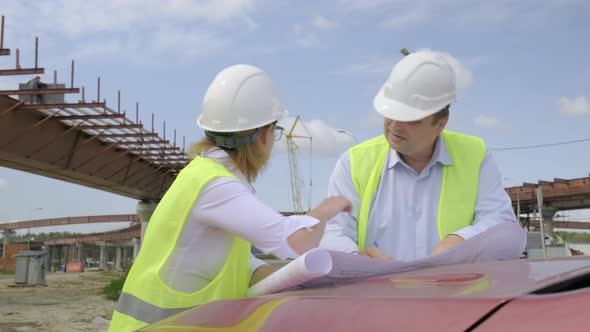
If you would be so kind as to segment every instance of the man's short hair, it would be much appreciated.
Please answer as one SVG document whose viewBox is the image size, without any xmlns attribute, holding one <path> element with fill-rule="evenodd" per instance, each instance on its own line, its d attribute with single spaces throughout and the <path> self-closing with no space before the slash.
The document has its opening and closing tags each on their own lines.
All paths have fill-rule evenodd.
<svg viewBox="0 0 590 332">
<path fill-rule="evenodd" d="M 449 115 L 449 113 L 450 105 L 448 105 L 440 111 L 434 114 L 433 117 L 432 125 L 436 125 L 437 124 L 442 120 L 448 117 Z"/>
</svg>

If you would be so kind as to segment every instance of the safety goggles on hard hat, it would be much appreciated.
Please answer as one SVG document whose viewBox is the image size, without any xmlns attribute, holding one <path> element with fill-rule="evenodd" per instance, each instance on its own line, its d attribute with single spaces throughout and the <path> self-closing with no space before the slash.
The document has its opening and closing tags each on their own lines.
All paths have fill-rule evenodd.
<svg viewBox="0 0 590 332">
<path fill-rule="evenodd" d="M 255 132 L 249 135 L 237 135 L 234 133 L 222 133 L 218 132 L 206 131 L 205 132 L 206 137 L 213 143 L 218 146 L 223 148 L 233 150 L 240 146 L 245 144 L 249 144 L 255 142 L 264 126 L 257 128 Z M 269 124 L 273 130 L 273 135 L 275 142 L 281 139 L 284 128 L 283 127 L 277 126 L 276 122 L 272 122 L 274 123 Z"/>
</svg>

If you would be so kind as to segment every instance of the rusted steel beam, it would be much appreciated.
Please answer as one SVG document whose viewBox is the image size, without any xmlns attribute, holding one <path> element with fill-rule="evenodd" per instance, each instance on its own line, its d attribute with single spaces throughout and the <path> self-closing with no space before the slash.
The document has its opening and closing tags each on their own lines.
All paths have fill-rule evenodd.
<svg viewBox="0 0 590 332">
<path fill-rule="evenodd" d="M 128 172 L 133 163 L 137 162 L 138 161 L 143 157 L 141 156 L 138 157 L 134 159 L 130 159 L 128 163 L 122 167 L 121 167 L 114 172 L 109 175 L 110 176 L 104 177 L 104 180 L 110 181 L 109 180 L 119 173 L 124 170 L 126 170 L 126 174 L 124 178 L 125 178 L 121 184 L 121 185 L 124 184 L 126 177 L 127 179 L 128 173 Z"/>
<path fill-rule="evenodd" d="M 0 118 L 14 110 L 26 103 L 30 98 L 30 96 L 26 98 L 21 100 L 7 109 L 7 110 L 2 111 L 0 114 Z"/>
<path fill-rule="evenodd" d="M 120 154 L 104 163 L 100 166 L 89 172 L 88 174 L 93 175 L 99 172 L 105 168 L 106 167 L 110 166 L 115 160 L 119 159 L 124 156 L 128 155 L 130 152 L 127 150 L 123 151 L 125 152 L 120 153 Z"/>
<path fill-rule="evenodd" d="M 171 161 L 182 161 L 187 162 L 190 160 L 185 156 L 187 155 L 179 156 L 174 156 L 170 155 L 169 157 L 171 158 L 156 158 L 160 155 L 150 156 L 158 159 L 150 159 L 150 161 L 158 161 L 162 162 Z"/>
<path fill-rule="evenodd" d="M 71 149 L 70 150 L 68 154 L 67 152 L 67 160 L 64 169 L 69 169 L 73 160 L 73 158 L 75 154 L 79 149 L 81 145 L 79 144 L 81 139 L 81 135 L 82 135 L 80 131 L 77 131 L 76 134 L 74 142 Z"/>
<path fill-rule="evenodd" d="M 175 152 L 167 152 L 161 151 L 163 152 L 147 152 L 143 153 L 143 155 L 148 156 L 185 156 L 187 155 L 179 151 Z"/>
<path fill-rule="evenodd" d="M 146 168 L 153 165 L 158 166 L 152 161 L 148 161 L 147 164 L 143 165 L 145 166 L 136 171 L 131 174 L 128 174 L 125 181 L 126 182 L 133 178 L 137 175 L 144 172 L 149 169 Z M 129 186 L 131 187 L 135 187 L 135 185 L 142 181 L 145 178 L 141 178 L 140 181 L 136 182 L 132 185 Z M 153 172 L 148 173 L 151 174 L 148 176 L 152 176 Z M 143 158 L 143 156 L 140 157 Z"/>
<path fill-rule="evenodd" d="M 590 222 L 582 221 L 552 221 L 552 224 L 554 228 L 558 228 L 579 229 L 590 229 Z M 539 221 L 537 220 L 530 220 L 529 222 L 529 226 L 534 227 L 539 227 Z"/>
<path fill-rule="evenodd" d="M 110 138 L 122 138 L 120 137 L 127 138 L 133 138 L 133 137 L 137 138 L 146 137 L 158 137 L 158 133 L 143 133 L 123 134 L 110 134 L 106 133 L 101 137 Z M 124 142 L 121 144 L 129 144 L 133 142 L 131 142 Z M 143 143 L 148 145 L 148 142 Z"/>
<path fill-rule="evenodd" d="M 136 129 L 141 128 L 144 126 L 138 124 L 126 125 L 113 124 L 109 124 L 107 125 L 97 125 L 81 126 L 80 129 L 84 129 L 88 130 L 93 129 L 91 130 L 110 129 Z"/>
<path fill-rule="evenodd" d="M 113 142 L 110 144 L 105 148 L 99 152 L 95 154 L 83 162 L 77 165 L 77 166 L 71 169 L 74 171 L 75 171 L 80 168 L 87 164 L 98 157 L 102 154 L 111 149 L 117 145 L 120 144 L 120 141 L 115 141 L 117 142 Z"/>
<path fill-rule="evenodd" d="M 590 185 L 583 185 L 581 186 L 571 186 L 564 188 L 559 188 L 544 190 L 543 193 L 543 197 L 545 201 L 552 199 L 572 197 L 579 196 L 590 196 Z M 525 193 L 520 193 L 519 196 L 521 202 L 528 200 L 532 200 L 536 198 L 533 192 L 529 192 Z M 508 193 L 512 199 L 516 199 L 516 195 L 512 193 Z"/>
<path fill-rule="evenodd" d="M 149 141 L 139 141 L 127 142 L 123 142 L 124 145 L 131 146 L 139 145 L 141 146 L 150 144 L 155 145 L 165 144 L 169 144 L 169 141 L 167 140 L 153 140 Z M 156 136 L 158 135 L 156 134 L 155 134 Z"/>
<path fill-rule="evenodd" d="M 140 180 L 130 185 L 131 187 L 138 188 L 140 183 L 142 183 L 145 179 L 152 178 L 154 177 L 154 173 L 158 172 L 161 169 L 166 165 L 160 165 L 150 173 L 141 178 Z M 143 190 L 143 187 L 142 188 Z"/>
<path fill-rule="evenodd" d="M 28 104 L 24 105 L 19 109 L 55 109 L 72 108 L 76 109 L 77 108 L 105 108 L 107 104 L 98 102 L 99 103 L 74 103 L 52 104 Z"/>
<path fill-rule="evenodd" d="M 148 147 L 145 147 L 141 148 L 130 148 L 130 150 L 134 152 L 143 151 L 155 151 L 166 150 L 170 150 L 179 151 L 179 148 L 177 147 L 152 147 L 154 148 Z"/>
<path fill-rule="evenodd" d="M 54 94 L 79 93 L 79 88 L 46 88 L 42 89 L 38 89 L 16 90 L 0 90 L 0 95 L 4 95 L 6 96 L 13 95 L 37 95 Z"/>
<path fill-rule="evenodd" d="M 44 68 L 25 68 L 21 69 L 6 69 L 0 70 L 0 76 L 21 75 L 42 74 L 44 74 Z"/>
<path fill-rule="evenodd" d="M 56 135 L 50 139 L 43 145 L 36 150 L 31 153 L 31 156 L 36 154 L 38 153 L 56 141 L 61 138 L 64 138 L 66 134 L 67 134 L 83 124 L 83 122 L 81 122 L 70 128 L 58 135 Z M 54 116 L 58 116 L 59 112 L 51 114 Z"/>
<path fill-rule="evenodd" d="M 98 134 L 94 135 L 93 135 L 84 142 L 80 144 L 77 143 L 79 142 L 76 142 L 76 149 L 77 149 L 86 144 L 92 141 L 97 138 L 99 138 L 102 133 L 104 133 L 104 131 Z M 60 157 L 51 162 L 52 165 L 55 165 L 65 157 L 69 157 L 76 151 L 69 151 L 59 156 Z M 66 132 L 68 132 L 76 128 L 86 121 L 87 120 L 83 120 L 82 122 L 77 124 L 73 127 L 67 130 Z M 66 164 L 68 169 L 70 165 L 70 164 L 69 160 Z M 83 133 L 80 131 L 78 131 L 78 133 Z"/>
<path fill-rule="evenodd" d="M 24 135 L 30 130 L 33 129 L 38 126 L 47 121 L 58 114 L 59 112 L 55 113 L 50 114 L 44 118 L 33 125 L 33 126 L 22 129 L 21 129 L 19 133 L 11 139 L 2 145 L 0 147 L 3 147 L 8 145 L 11 144 L 19 139 Z M 32 156 L 32 154 L 28 156 Z"/>
<path fill-rule="evenodd" d="M 53 245 L 82 243 L 102 241 L 125 241 L 140 237 L 141 235 L 141 229 L 134 228 L 132 230 L 127 229 L 123 231 L 118 231 L 105 233 L 82 235 L 74 237 L 55 239 L 44 241 L 45 245 Z"/>
<path fill-rule="evenodd" d="M 62 116 L 56 117 L 56 119 L 61 120 L 91 120 L 98 119 L 96 120 L 103 119 L 111 119 L 124 118 L 124 114 L 98 114 L 96 115 L 72 115 Z"/>
<path fill-rule="evenodd" d="M 140 221 L 138 216 L 134 214 L 122 214 L 120 215 L 110 215 L 88 216 L 43 219 L 0 224 L 0 230 L 11 230 L 33 228 L 64 225 L 97 223 L 116 222 L 136 222 Z"/>
<path fill-rule="evenodd" d="M 11 50 L 9 49 L 0 49 L 0 56 L 7 56 L 11 54 Z"/>
</svg>

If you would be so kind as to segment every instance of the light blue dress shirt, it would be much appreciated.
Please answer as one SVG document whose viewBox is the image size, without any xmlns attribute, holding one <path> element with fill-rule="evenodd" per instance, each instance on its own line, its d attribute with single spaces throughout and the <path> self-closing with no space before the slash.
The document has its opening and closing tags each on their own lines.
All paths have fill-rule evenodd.
<svg viewBox="0 0 590 332">
<path fill-rule="evenodd" d="M 383 254 L 391 256 L 396 260 L 407 261 L 430 256 L 432 251 L 439 242 L 437 219 L 443 169 L 443 165 L 452 165 L 453 161 L 450 156 L 442 138 L 438 136 L 432 158 L 420 174 L 403 161 L 395 150 L 390 150 L 378 189 L 375 195 L 369 217 L 366 242 L 367 247 L 376 243 Z M 502 222 L 517 222 L 509 197 L 502 186 L 501 175 L 492 155 L 487 152 L 480 168 L 478 191 L 473 224 L 454 233 L 466 239 L 470 238 Z M 339 159 L 329 181 L 328 196 L 342 195 L 351 200 L 353 207 L 352 213 L 341 213 L 329 222 L 319 247 L 352 253 L 358 252 L 357 241 L 357 218 L 359 214 L 361 201 L 351 179 L 349 153 L 345 152 Z"/>
</svg>

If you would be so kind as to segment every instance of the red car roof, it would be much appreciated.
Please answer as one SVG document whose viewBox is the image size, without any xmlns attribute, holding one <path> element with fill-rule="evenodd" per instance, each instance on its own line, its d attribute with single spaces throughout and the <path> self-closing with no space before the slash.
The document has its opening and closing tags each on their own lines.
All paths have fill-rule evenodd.
<svg viewBox="0 0 590 332">
<path fill-rule="evenodd" d="M 505 308 L 514 306 L 520 314 L 525 315 L 527 310 L 533 313 L 533 309 L 527 309 L 526 301 L 543 302 L 543 298 L 554 298 L 562 295 L 525 295 L 544 287 L 590 273 L 590 257 L 577 256 L 568 258 L 544 260 L 518 260 L 446 266 L 355 281 L 308 289 L 295 290 L 249 299 L 226 300 L 199 306 L 150 326 L 142 331 L 165 331 L 173 327 L 180 331 L 184 326 L 192 331 L 254 331 L 363 331 L 396 330 L 404 331 L 419 330 L 461 331 L 477 325 L 482 329 L 495 320 L 490 319 L 479 325 L 490 313 L 508 315 L 517 321 L 517 316 L 506 313 Z M 582 291 L 584 299 L 590 302 L 590 291 Z M 566 294 L 567 299 L 576 303 L 581 299 L 571 300 L 571 294 Z M 588 325 L 590 318 L 584 318 Z M 550 305 L 545 310 L 552 310 Z"/>
</svg>

